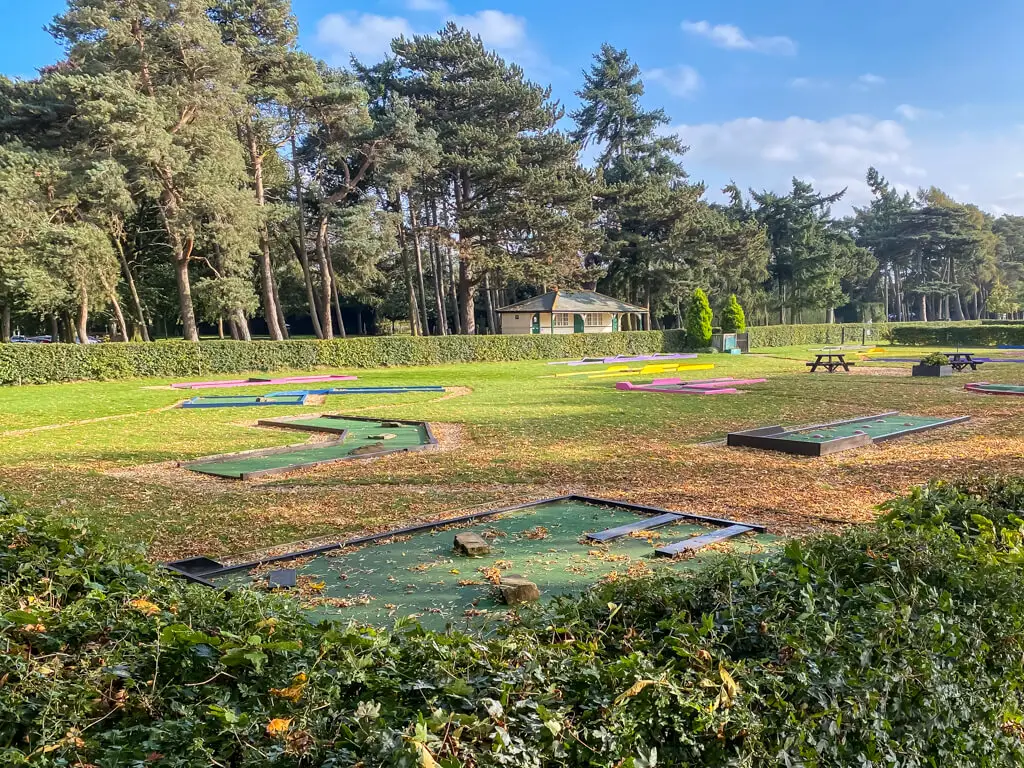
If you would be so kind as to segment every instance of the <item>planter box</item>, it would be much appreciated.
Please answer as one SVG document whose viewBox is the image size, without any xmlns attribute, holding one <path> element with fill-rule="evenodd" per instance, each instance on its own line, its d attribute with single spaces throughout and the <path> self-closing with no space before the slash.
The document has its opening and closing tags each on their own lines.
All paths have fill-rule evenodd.
<svg viewBox="0 0 1024 768">
<path fill-rule="evenodd" d="M 946 365 L 938 366 L 917 364 L 912 367 L 912 376 L 916 377 L 920 376 L 927 377 L 948 377 L 953 375 L 953 369 L 951 365 Z"/>
</svg>

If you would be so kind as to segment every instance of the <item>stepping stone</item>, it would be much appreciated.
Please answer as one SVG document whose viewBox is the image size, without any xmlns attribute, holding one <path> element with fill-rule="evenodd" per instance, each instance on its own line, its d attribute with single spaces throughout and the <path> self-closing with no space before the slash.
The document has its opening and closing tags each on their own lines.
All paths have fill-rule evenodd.
<svg viewBox="0 0 1024 768">
<path fill-rule="evenodd" d="M 491 547 L 489 543 L 478 534 L 470 532 L 464 532 L 455 535 L 454 542 L 454 549 L 459 553 L 465 556 L 473 557 L 486 555 L 491 552 Z"/>
<path fill-rule="evenodd" d="M 267 576 L 267 580 L 268 586 L 272 589 L 290 589 L 295 587 L 297 583 L 297 573 L 295 569 L 280 569 L 269 572 Z"/>
<path fill-rule="evenodd" d="M 376 442 L 378 443 L 373 443 L 362 446 L 351 451 L 349 455 L 354 456 L 369 455 L 379 453 L 384 446 L 384 442 Z"/>
<path fill-rule="evenodd" d="M 367 439 L 376 440 L 389 440 L 394 439 L 398 436 L 393 433 L 383 433 L 379 434 L 369 435 Z"/>
<path fill-rule="evenodd" d="M 656 516 L 644 518 L 635 522 L 598 532 L 587 534 L 586 538 L 594 541 L 603 542 L 626 536 L 634 532 L 646 530 L 666 525 L 679 520 L 682 516 L 672 513 L 668 513 Z"/>
<path fill-rule="evenodd" d="M 540 593 L 537 585 L 520 575 L 509 574 L 501 577 L 499 588 L 502 598 L 506 604 L 511 605 L 534 602 L 540 599 Z"/>
<path fill-rule="evenodd" d="M 670 544 L 655 550 L 656 554 L 662 556 L 675 556 L 688 551 L 695 551 L 704 547 L 745 533 L 754 529 L 744 525 L 737 524 L 695 537 Z"/>
</svg>

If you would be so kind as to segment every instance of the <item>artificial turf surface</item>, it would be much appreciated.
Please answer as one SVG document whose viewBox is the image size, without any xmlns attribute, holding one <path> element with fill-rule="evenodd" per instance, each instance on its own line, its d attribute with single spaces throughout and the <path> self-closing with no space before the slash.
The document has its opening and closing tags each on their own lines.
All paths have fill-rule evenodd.
<svg viewBox="0 0 1024 768">
<path fill-rule="evenodd" d="M 740 398 L 643 397 L 615 390 L 615 381 L 540 378 L 559 368 L 540 361 L 465 364 L 355 371 L 366 386 L 447 384 L 449 392 L 327 398 L 327 403 L 307 406 L 183 410 L 174 406 L 191 395 L 169 389 L 170 378 L 0 387 L 0 489 L 5 494 L 88 521 L 123 540 L 147 544 L 155 561 L 203 553 L 218 556 L 312 537 L 342 537 L 394 528 L 417 521 L 570 493 L 579 493 L 768 524 L 773 532 L 804 532 L 822 527 L 822 518 L 857 521 L 872 518 L 874 505 L 932 477 L 1019 469 L 1024 413 L 1017 398 L 978 396 L 962 389 L 967 381 L 1020 384 L 1020 366 L 996 366 L 947 378 L 909 378 L 909 366 L 859 362 L 854 374 L 806 374 L 811 347 L 763 349 L 751 355 L 701 355 L 696 362 L 715 364 L 706 377 L 769 378 Z M 250 483 L 228 483 L 179 469 L 176 463 L 221 453 L 291 445 L 304 439 L 296 432 L 255 428 L 256 420 L 326 412 L 430 422 L 440 441 L 440 450 L 331 464 Z M 972 416 L 970 422 L 812 461 L 782 454 L 732 450 L 709 443 L 731 432 L 774 424 L 815 424 L 891 410 L 931 417 Z M 924 348 L 889 348 L 889 354 L 918 358 L 932 350 Z M 265 395 L 267 386 L 257 384 L 231 394 Z"/>
<path fill-rule="evenodd" d="M 882 439 L 910 430 L 940 424 L 945 419 L 916 416 L 901 414 L 883 416 L 867 421 L 860 420 L 842 424 L 788 432 L 781 436 L 788 440 L 794 440 L 806 442 L 819 442 L 847 437 L 859 434 L 867 434 L 874 439 Z"/>
</svg>

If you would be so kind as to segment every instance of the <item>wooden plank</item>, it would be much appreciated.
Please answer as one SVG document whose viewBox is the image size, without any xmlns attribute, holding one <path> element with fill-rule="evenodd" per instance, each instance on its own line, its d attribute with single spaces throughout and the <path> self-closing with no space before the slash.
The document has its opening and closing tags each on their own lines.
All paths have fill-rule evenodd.
<svg viewBox="0 0 1024 768">
<path fill-rule="evenodd" d="M 755 530 L 747 525 L 736 524 L 712 532 L 664 546 L 655 550 L 656 554 L 662 556 L 675 556 L 684 552 L 697 550 L 709 545 Z"/>
<path fill-rule="evenodd" d="M 673 513 L 667 513 L 658 516 L 645 518 L 635 522 L 598 532 L 587 534 L 586 538 L 594 541 L 603 542 L 626 536 L 634 532 L 647 530 L 669 524 L 681 520 L 684 516 Z"/>
</svg>

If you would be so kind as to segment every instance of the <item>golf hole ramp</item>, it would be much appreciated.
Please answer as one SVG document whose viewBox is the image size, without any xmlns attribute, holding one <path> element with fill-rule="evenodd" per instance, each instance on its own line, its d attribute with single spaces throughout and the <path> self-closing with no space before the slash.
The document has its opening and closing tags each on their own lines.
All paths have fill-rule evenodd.
<svg viewBox="0 0 1024 768">
<path fill-rule="evenodd" d="M 727 436 L 727 445 L 731 447 L 747 447 L 799 455 L 819 457 L 900 437 L 910 434 L 968 421 L 969 415 L 949 418 L 912 416 L 893 411 L 874 415 L 791 429 L 780 426 L 772 426 L 732 433 Z"/>
<path fill-rule="evenodd" d="M 334 439 L 206 457 L 178 464 L 183 468 L 199 473 L 230 479 L 248 480 L 341 461 L 377 457 L 402 452 L 425 450 L 435 447 L 437 443 L 428 423 L 396 419 L 389 420 L 337 415 L 317 415 L 303 417 L 260 420 L 257 426 L 332 435 Z"/>
<path fill-rule="evenodd" d="M 279 547 L 266 557 L 226 558 L 224 563 L 203 556 L 165 564 L 173 572 L 196 583 L 227 590 L 249 588 L 286 594 L 299 602 L 313 620 L 330 619 L 380 625 L 398 616 L 416 616 L 424 626 L 439 629 L 459 621 L 470 625 L 504 617 L 509 607 L 502 602 L 497 585 L 505 577 L 517 575 L 537 586 L 541 600 L 578 593 L 601 580 L 648 576 L 667 570 L 695 569 L 701 561 L 690 556 L 714 544 L 726 542 L 734 553 L 759 556 L 773 540 L 763 526 L 580 495 L 570 495 L 468 514 L 283 553 Z M 454 547 L 459 534 L 473 534 L 487 545 L 471 557 Z"/>
</svg>

